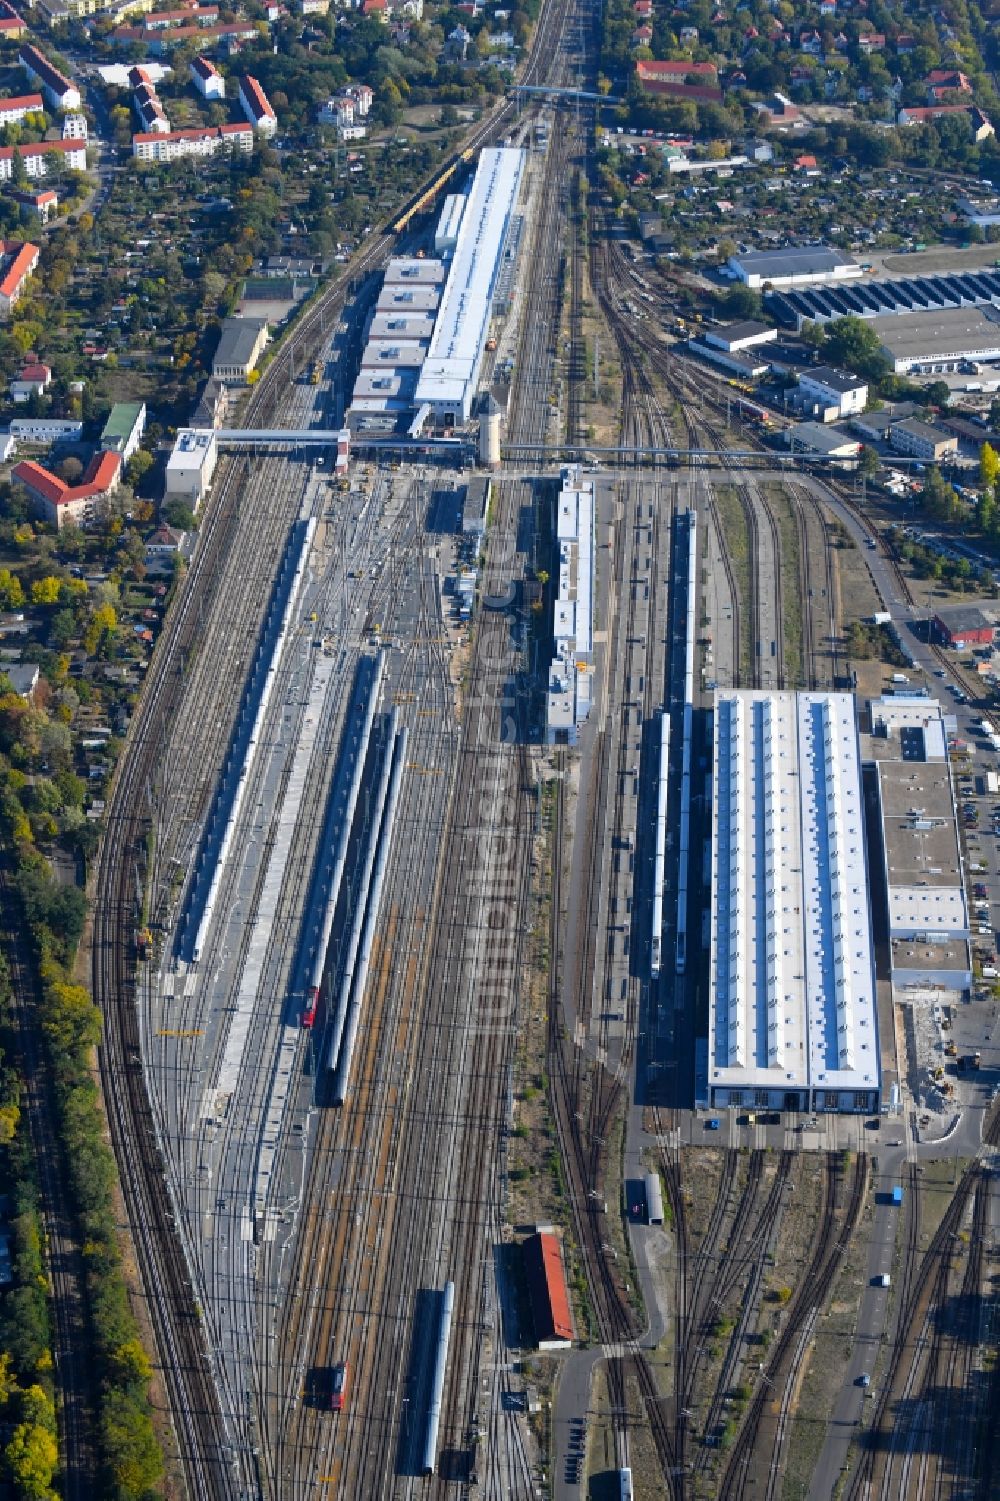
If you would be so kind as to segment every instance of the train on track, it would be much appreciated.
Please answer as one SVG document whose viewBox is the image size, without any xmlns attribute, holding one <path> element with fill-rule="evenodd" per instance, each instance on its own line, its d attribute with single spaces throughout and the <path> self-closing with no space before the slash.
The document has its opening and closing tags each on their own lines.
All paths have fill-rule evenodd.
<svg viewBox="0 0 1000 1501">
<path fill-rule="evenodd" d="M 693 510 L 677 518 L 679 538 L 686 532 L 686 580 L 685 669 L 684 680 L 681 796 L 679 830 L 678 891 L 675 969 L 677 974 L 684 974 L 687 963 L 688 892 L 690 856 L 690 814 L 691 810 L 694 677 L 694 653 L 696 626 L 697 588 L 697 515 Z"/>
<path fill-rule="evenodd" d="M 619 1490 L 619 1501 L 633 1501 L 632 1473 L 630 1467 L 624 1467 L 619 1470 L 618 1480 Z"/>
<path fill-rule="evenodd" d="M 663 710 L 660 720 L 660 738 L 657 795 L 651 935 L 651 977 L 655 979 L 660 975 L 662 956 L 663 901 L 665 880 L 666 829 L 668 809 L 670 724 L 669 711 Z"/>
<path fill-rule="evenodd" d="M 407 229 L 414 217 L 430 206 L 441 191 L 462 165 L 470 161 L 477 148 L 470 147 L 454 157 L 438 176 L 433 183 L 416 197 L 393 224 L 393 232 L 398 235 Z"/>
</svg>

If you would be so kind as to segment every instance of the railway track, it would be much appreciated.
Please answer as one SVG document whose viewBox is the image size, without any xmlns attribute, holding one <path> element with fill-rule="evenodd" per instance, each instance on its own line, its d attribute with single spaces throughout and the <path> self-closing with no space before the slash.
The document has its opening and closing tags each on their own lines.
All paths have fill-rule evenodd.
<svg viewBox="0 0 1000 1501">
<path fill-rule="evenodd" d="M 965 1170 L 922 1257 L 918 1255 L 919 1231 L 909 1224 L 903 1281 L 898 1293 L 896 1321 L 886 1357 L 885 1375 L 870 1422 L 871 1441 L 861 1452 L 844 1493 L 848 1501 L 874 1501 L 899 1494 L 900 1470 L 909 1461 L 907 1476 L 912 1468 L 912 1443 L 899 1444 L 905 1430 L 908 1401 L 923 1390 L 939 1440 L 944 1436 L 943 1415 L 932 1410 L 941 1397 L 938 1389 L 924 1371 L 935 1311 L 946 1299 L 954 1243 L 972 1200 L 978 1198 L 988 1179 L 983 1153 L 1000 1145 L 1000 1110 L 994 1103 L 984 1123 L 983 1148 Z M 916 1172 L 911 1173 L 910 1198 L 919 1192 Z M 931 1355 L 940 1355 L 941 1345 L 931 1342 Z M 972 1419 L 967 1417 L 966 1435 L 973 1431 Z M 939 1342 L 943 1337 L 943 1329 L 934 1336 Z"/>
<path fill-rule="evenodd" d="M 141 1064 L 141 1039 L 129 952 L 135 909 L 135 876 L 142 844 L 147 802 L 159 780 L 157 748 L 181 701 L 181 680 L 174 667 L 189 658 L 199 639 L 200 611 L 232 559 L 232 539 L 239 534 L 258 553 L 277 528 L 241 526 L 239 499 L 244 461 L 221 465 L 215 499 L 206 514 L 194 567 L 165 628 L 110 798 L 108 829 L 97 871 L 92 965 L 94 994 L 104 1013 L 106 1028 L 100 1062 L 113 1142 L 123 1182 L 188 1489 L 193 1496 L 232 1496 L 241 1482 L 233 1475 L 229 1440 L 211 1375 L 156 1137 L 158 1121 L 150 1103 Z M 394 242 L 384 231 L 368 245 L 346 274 L 324 291 L 279 350 L 249 404 L 248 424 L 272 422 L 281 410 L 294 369 L 322 344 L 351 279 L 363 276 L 379 266 Z M 544 8 L 525 76 L 530 81 L 546 69 L 554 19 L 566 6 L 551 3 Z M 514 107 L 509 100 L 470 137 L 473 149 L 499 135 Z M 253 620 L 255 603 L 242 593 L 232 622 Z M 154 868 L 155 876 L 166 872 L 164 861 Z"/>
<path fill-rule="evenodd" d="M 784 1437 L 780 1405 L 777 1414 L 773 1409 L 793 1387 L 809 1345 L 802 1337 L 830 1293 L 848 1245 L 860 1219 L 868 1183 L 868 1161 L 862 1154 L 857 1157 L 849 1198 L 839 1230 L 836 1223 L 837 1193 L 842 1167 L 839 1155 L 830 1153 L 827 1159 L 827 1183 L 822 1214 L 813 1239 L 810 1259 L 799 1281 L 782 1327 L 768 1355 L 722 1475 L 719 1490 L 720 1501 L 763 1496 L 773 1501 L 780 1478 L 783 1456 L 777 1440 Z M 761 1453 L 770 1456 L 766 1470 L 754 1462 Z"/>
<path fill-rule="evenodd" d="M 48 1073 L 43 1060 L 37 1004 L 27 998 L 38 996 L 38 979 L 20 904 L 10 871 L 0 864 L 0 901 L 5 915 L 3 951 L 10 981 L 10 1017 L 15 1043 L 13 1050 L 20 1076 L 20 1108 L 29 1133 L 40 1195 L 39 1212 L 44 1234 L 44 1261 L 51 1288 L 52 1350 L 58 1381 L 56 1414 L 59 1434 L 60 1491 L 65 1501 L 88 1501 L 96 1481 L 94 1384 L 82 1354 L 86 1346 L 85 1270 L 67 1208 L 71 1202 L 62 1150 L 53 1130 L 56 1105 L 47 1086 Z"/>
</svg>

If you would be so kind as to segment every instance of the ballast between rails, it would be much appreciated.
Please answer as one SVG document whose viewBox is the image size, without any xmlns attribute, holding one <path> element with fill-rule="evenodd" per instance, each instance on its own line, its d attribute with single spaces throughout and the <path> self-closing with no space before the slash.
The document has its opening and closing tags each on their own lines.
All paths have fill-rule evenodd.
<svg viewBox="0 0 1000 1501">
<path fill-rule="evenodd" d="M 660 718 L 660 749 L 657 788 L 657 802 L 651 934 L 651 974 L 654 979 L 658 977 L 661 970 L 665 866 L 666 831 L 668 809 L 669 775 L 670 720 L 668 710 L 662 710 Z"/>
<path fill-rule="evenodd" d="M 328 1069 L 334 1069 L 340 1053 L 364 922 L 368 896 L 379 847 L 380 830 L 388 792 L 399 710 L 393 708 L 371 805 L 370 820 L 362 858 L 352 921 L 335 1005 L 332 1010 L 327 1058 Z"/>
<path fill-rule="evenodd" d="M 293 613 L 298 602 L 317 522 L 311 517 L 308 522 L 295 524 L 265 623 L 256 659 L 249 673 L 238 720 L 231 740 L 229 757 L 217 788 L 217 810 L 206 827 L 190 892 L 184 930 L 191 928 L 203 875 L 200 869 L 208 858 L 212 828 L 228 802 L 221 842 L 212 860 L 212 873 L 189 952 L 193 962 L 198 964 L 209 932 L 224 870 L 227 862 L 278 673 Z M 240 727 L 250 711 L 255 692 L 256 702 L 249 733 L 238 767 L 233 765 L 234 752 L 242 740 Z M 269 654 L 264 643 L 275 615 L 279 615 L 279 624 Z"/>
<path fill-rule="evenodd" d="M 362 727 L 356 743 L 350 741 L 351 725 L 346 726 L 341 743 L 340 762 L 331 788 L 318 859 L 322 859 L 322 852 L 328 848 L 333 824 L 338 818 L 337 801 L 344 769 L 354 761 L 343 812 L 339 817 L 339 832 L 332 862 L 325 876 L 328 885 L 317 942 L 313 953 L 302 1020 L 303 1028 L 311 1028 L 315 1022 L 334 918 L 342 883 L 350 835 L 360 790 L 385 663 L 384 653 L 378 652 L 371 669 L 372 681 L 367 691 Z M 372 663 L 372 658 L 364 658 L 359 670 L 364 670 L 365 663 Z"/>
</svg>

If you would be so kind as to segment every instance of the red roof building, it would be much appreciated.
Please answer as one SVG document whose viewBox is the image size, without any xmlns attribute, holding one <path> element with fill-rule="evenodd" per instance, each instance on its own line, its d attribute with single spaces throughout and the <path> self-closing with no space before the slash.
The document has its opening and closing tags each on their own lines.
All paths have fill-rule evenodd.
<svg viewBox="0 0 1000 1501">
<path fill-rule="evenodd" d="M 41 142 L 15 146 L 0 147 L 0 181 L 9 180 L 13 175 L 13 161 L 15 154 L 22 160 L 27 178 L 44 177 L 48 171 L 46 159 L 50 156 L 61 157 L 65 167 L 71 170 L 86 171 L 86 141 L 78 138 L 67 138 L 62 140 Z"/>
<path fill-rule="evenodd" d="M 15 9 L 5 0 L 0 0 L 0 36 L 11 40 L 20 39 L 27 34 L 27 27 Z"/>
<path fill-rule="evenodd" d="M 5 316 L 9 314 L 18 300 L 28 279 L 37 265 L 40 247 L 27 242 L 13 241 L 0 241 L 0 310 Z"/>
<path fill-rule="evenodd" d="M 97 513 L 100 501 L 118 487 L 121 467 L 121 455 L 104 450 L 95 454 L 88 465 L 79 484 L 71 487 L 35 461 L 23 461 L 14 467 L 11 476 L 25 487 L 43 517 L 59 529 L 68 521 L 79 523 L 92 519 Z"/>
<path fill-rule="evenodd" d="M 28 113 L 42 113 L 44 109 L 43 100 L 41 94 L 35 93 L 22 96 L 0 98 L 0 126 L 21 122 Z"/>
<path fill-rule="evenodd" d="M 635 76 L 644 92 L 705 101 L 720 102 L 723 93 L 718 85 L 718 74 L 714 65 L 706 62 L 687 62 L 638 60 L 635 65 Z"/>
<path fill-rule="evenodd" d="M 145 132 L 134 135 L 132 139 L 133 155 L 136 159 L 154 161 L 172 161 L 185 156 L 213 156 L 217 151 L 238 149 L 250 153 L 254 145 L 254 132 L 249 124 L 232 123 L 217 127 L 204 127 L 172 131 L 167 133 Z"/>
<path fill-rule="evenodd" d="M 273 136 L 277 129 L 277 121 L 275 113 L 263 89 L 257 79 L 249 75 L 244 75 L 239 81 L 239 98 L 246 118 L 256 131 L 265 136 Z"/>
<path fill-rule="evenodd" d="M 553 1233 L 539 1231 L 523 1243 L 522 1252 L 538 1349 L 562 1348 L 573 1344 L 574 1333 L 559 1240 Z"/>
<path fill-rule="evenodd" d="M 196 5 L 188 8 L 152 13 L 146 16 L 143 23 L 146 30 L 155 30 L 178 26 L 188 26 L 192 24 L 211 25 L 219 21 L 219 6 Z"/>
</svg>

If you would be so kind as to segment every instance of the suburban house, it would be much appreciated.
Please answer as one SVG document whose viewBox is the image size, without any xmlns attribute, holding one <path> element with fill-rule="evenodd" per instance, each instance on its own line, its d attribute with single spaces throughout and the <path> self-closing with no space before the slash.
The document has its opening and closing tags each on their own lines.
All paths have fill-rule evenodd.
<svg viewBox="0 0 1000 1501">
<path fill-rule="evenodd" d="M 206 99 L 224 100 L 226 95 L 226 84 L 224 78 L 212 62 L 203 56 L 198 56 L 190 64 L 191 77 L 198 92 Z"/>
</svg>

